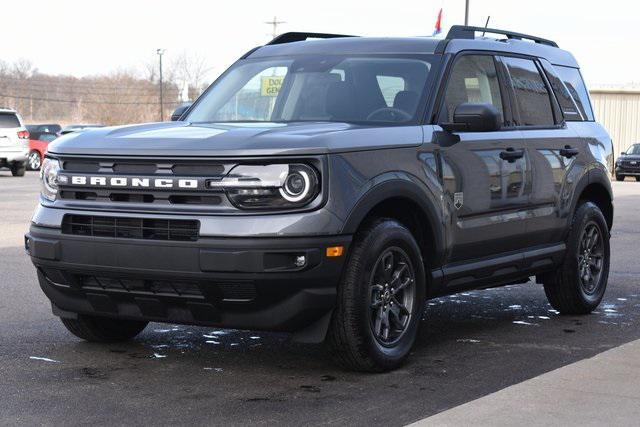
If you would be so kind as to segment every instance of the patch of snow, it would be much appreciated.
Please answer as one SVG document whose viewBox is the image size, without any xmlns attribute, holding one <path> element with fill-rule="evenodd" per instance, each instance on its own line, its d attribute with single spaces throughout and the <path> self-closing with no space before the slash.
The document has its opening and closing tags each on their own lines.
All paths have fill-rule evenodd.
<svg viewBox="0 0 640 427">
<path fill-rule="evenodd" d="M 56 363 L 61 363 L 60 361 L 54 360 L 49 358 L 33 356 L 30 356 L 30 359 L 33 360 L 43 361 L 47 362 Z"/>
<path fill-rule="evenodd" d="M 524 325 L 537 326 L 537 324 L 532 323 L 524 321 L 514 321 L 512 322 L 513 324 Z"/>
</svg>

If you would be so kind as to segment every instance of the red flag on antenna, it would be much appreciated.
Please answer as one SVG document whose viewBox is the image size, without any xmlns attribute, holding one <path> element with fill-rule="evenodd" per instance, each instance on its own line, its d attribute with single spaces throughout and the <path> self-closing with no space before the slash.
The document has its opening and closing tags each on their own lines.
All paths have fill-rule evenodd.
<svg viewBox="0 0 640 427">
<path fill-rule="evenodd" d="M 442 11 L 443 13 L 442 7 L 439 11 L 435 25 L 435 30 L 434 28 L 433 36 L 435 36 L 441 33 L 442 31 Z"/>
</svg>

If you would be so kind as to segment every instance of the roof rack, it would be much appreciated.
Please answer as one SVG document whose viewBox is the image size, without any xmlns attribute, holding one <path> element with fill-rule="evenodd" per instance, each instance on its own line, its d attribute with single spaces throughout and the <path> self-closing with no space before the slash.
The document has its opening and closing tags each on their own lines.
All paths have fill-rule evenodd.
<svg viewBox="0 0 640 427">
<path fill-rule="evenodd" d="M 337 34 L 321 33 L 294 32 L 283 33 L 284 34 L 279 35 L 269 42 L 267 45 L 273 45 L 289 43 L 293 42 L 304 41 L 311 38 L 320 39 L 342 38 L 347 37 L 355 37 L 357 36 Z"/>
<path fill-rule="evenodd" d="M 454 25 L 449 31 L 445 39 L 475 39 L 475 33 L 478 32 L 497 34 L 503 35 L 507 37 L 507 39 L 530 40 L 536 43 L 558 48 L 558 46 L 556 42 L 547 39 L 515 32 L 489 28 L 468 26 Z"/>
</svg>

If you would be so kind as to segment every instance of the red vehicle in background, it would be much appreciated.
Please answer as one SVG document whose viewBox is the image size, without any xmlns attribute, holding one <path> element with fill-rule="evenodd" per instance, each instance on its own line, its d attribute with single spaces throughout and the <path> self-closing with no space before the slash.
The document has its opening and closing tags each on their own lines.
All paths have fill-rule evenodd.
<svg viewBox="0 0 640 427">
<path fill-rule="evenodd" d="M 57 133 L 53 133 L 38 131 L 30 131 L 29 152 L 27 162 L 27 170 L 39 170 L 48 148 L 49 143 L 58 137 Z"/>
</svg>

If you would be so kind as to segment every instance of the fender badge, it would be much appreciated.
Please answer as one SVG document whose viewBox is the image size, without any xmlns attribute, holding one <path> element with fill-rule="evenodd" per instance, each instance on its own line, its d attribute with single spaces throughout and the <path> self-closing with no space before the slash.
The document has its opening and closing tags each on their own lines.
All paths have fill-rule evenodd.
<svg viewBox="0 0 640 427">
<path fill-rule="evenodd" d="M 457 192 L 455 193 L 454 194 L 453 203 L 455 208 L 458 210 L 463 206 L 463 192 Z"/>
</svg>

